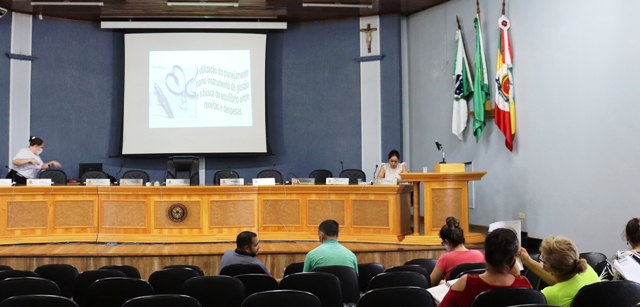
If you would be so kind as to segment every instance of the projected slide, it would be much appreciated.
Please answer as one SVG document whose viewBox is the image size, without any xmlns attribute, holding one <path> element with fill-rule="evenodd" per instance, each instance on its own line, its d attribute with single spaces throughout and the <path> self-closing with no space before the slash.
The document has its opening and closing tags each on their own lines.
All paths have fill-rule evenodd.
<svg viewBox="0 0 640 307">
<path fill-rule="evenodd" d="M 149 128 L 229 127 L 252 127 L 252 109 L 250 61 L 250 50 L 210 50 L 208 51 L 149 51 Z"/>
</svg>

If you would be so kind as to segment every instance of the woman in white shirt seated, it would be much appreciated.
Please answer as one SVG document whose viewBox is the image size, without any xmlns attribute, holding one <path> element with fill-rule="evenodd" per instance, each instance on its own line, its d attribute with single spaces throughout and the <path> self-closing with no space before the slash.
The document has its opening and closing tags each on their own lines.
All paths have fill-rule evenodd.
<svg viewBox="0 0 640 307">
<path fill-rule="evenodd" d="M 389 163 L 382 163 L 380 170 L 378 174 L 377 178 L 396 179 L 400 180 L 401 178 L 400 173 L 407 173 L 406 162 L 399 163 L 399 159 L 400 155 L 398 151 L 394 149 L 390 151 L 388 155 Z"/>
<path fill-rule="evenodd" d="M 43 150 L 44 144 L 43 140 L 34 136 L 30 136 L 29 141 L 29 147 L 20 149 L 12 161 L 11 166 L 11 171 L 7 174 L 6 178 L 12 179 L 17 184 L 26 184 L 26 179 L 37 178 L 40 171 L 53 167 L 61 167 L 60 163 L 54 160 L 44 163 L 40 156 Z"/>
</svg>

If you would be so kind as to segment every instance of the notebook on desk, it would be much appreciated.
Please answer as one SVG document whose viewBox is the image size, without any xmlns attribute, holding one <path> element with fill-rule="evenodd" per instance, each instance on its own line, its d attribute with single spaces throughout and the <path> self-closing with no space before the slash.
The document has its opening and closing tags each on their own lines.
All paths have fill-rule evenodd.
<svg viewBox="0 0 640 307">
<path fill-rule="evenodd" d="M 636 262 L 630 255 L 623 256 L 619 253 L 619 259 L 615 260 L 613 263 L 614 268 L 627 280 L 629 280 L 640 283 L 640 263 Z"/>
</svg>

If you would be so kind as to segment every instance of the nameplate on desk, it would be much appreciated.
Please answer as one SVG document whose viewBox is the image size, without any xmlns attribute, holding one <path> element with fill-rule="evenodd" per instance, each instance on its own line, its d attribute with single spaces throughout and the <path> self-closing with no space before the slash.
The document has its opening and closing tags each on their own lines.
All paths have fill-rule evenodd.
<svg viewBox="0 0 640 307">
<path fill-rule="evenodd" d="M 275 178 L 253 178 L 252 180 L 252 184 L 255 186 L 270 185 L 276 185 Z"/>
<path fill-rule="evenodd" d="M 377 178 L 374 183 L 376 185 L 397 185 L 397 179 L 378 178 Z"/>
<path fill-rule="evenodd" d="M 12 186 L 12 179 L 0 179 L 0 186 Z"/>
<path fill-rule="evenodd" d="M 142 186 L 143 184 L 143 179 L 120 179 L 120 185 L 123 186 Z"/>
<path fill-rule="evenodd" d="M 51 179 L 27 179 L 27 186 L 51 186 L 52 184 L 52 183 Z"/>
<path fill-rule="evenodd" d="M 224 179 L 220 179 L 220 185 L 223 186 L 240 186 L 244 185 L 244 178 L 226 178 Z"/>
<path fill-rule="evenodd" d="M 349 183 L 349 178 L 326 178 L 326 184 L 329 185 L 348 185 Z"/>
<path fill-rule="evenodd" d="M 189 186 L 190 184 L 190 179 L 167 179 L 166 182 L 166 186 Z"/>
<path fill-rule="evenodd" d="M 292 178 L 292 184 L 297 185 L 314 185 L 315 183 L 315 179 L 313 178 Z"/>
<path fill-rule="evenodd" d="M 86 179 L 86 180 L 85 184 L 88 186 L 108 186 L 111 184 L 110 179 L 106 178 L 94 178 L 92 179 Z"/>
</svg>

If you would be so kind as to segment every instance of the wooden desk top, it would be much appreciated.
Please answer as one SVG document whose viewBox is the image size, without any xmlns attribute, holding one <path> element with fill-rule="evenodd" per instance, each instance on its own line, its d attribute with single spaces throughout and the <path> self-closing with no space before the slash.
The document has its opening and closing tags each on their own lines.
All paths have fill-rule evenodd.
<svg viewBox="0 0 640 307">
<path fill-rule="evenodd" d="M 487 172 L 470 172 L 448 173 L 436 173 L 432 172 L 430 173 L 402 173 L 401 176 L 403 181 L 408 182 L 421 182 L 444 181 L 465 181 L 480 180 Z"/>
</svg>

